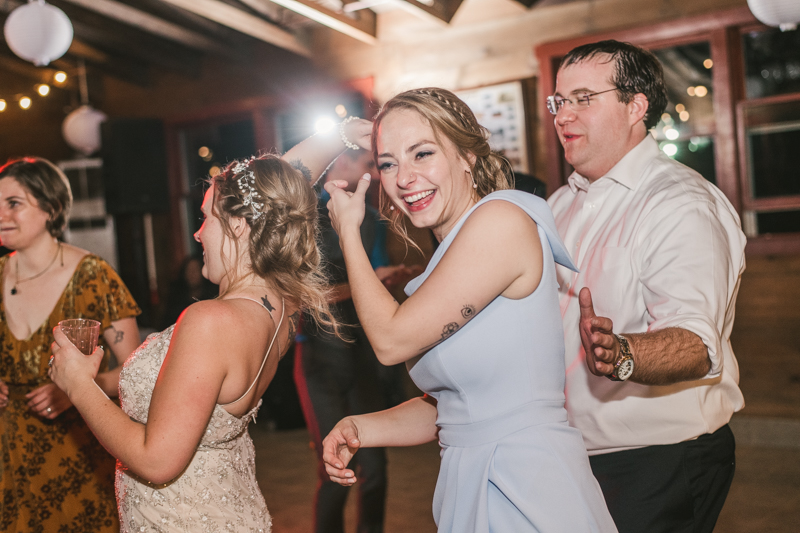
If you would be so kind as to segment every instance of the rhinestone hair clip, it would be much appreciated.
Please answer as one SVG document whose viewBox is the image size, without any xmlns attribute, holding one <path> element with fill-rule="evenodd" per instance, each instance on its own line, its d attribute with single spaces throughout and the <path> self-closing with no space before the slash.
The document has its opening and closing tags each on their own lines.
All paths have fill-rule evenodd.
<svg viewBox="0 0 800 533">
<path fill-rule="evenodd" d="M 244 196 L 243 205 L 250 206 L 253 216 L 253 220 L 257 220 L 263 213 L 264 205 L 263 201 L 259 202 L 262 198 L 255 188 L 255 177 L 253 171 L 248 169 L 249 165 L 256 157 L 252 157 L 246 160 L 237 162 L 233 169 L 234 174 L 241 174 L 237 181 L 240 190 Z"/>
</svg>

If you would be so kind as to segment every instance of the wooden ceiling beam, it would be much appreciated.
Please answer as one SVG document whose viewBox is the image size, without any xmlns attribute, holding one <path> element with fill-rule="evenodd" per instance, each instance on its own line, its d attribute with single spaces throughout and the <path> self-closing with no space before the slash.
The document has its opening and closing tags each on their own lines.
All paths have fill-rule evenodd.
<svg viewBox="0 0 800 533">
<path fill-rule="evenodd" d="M 310 49 L 299 41 L 294 35 L 263 19 L 218 0 L 162 0 L 165 2 L 209 19 L 217 23 L 234 29 L 242 33 L 305 57 L 312 56 Z"/>
<path fill-rule="evenodd" d="M 224 47 L 217 42 L 203 35 L 167 21 L 143 11 L 114 0 L 61 0 L 95 12 L 116 21 L 129 25 L 165 39 L 193 48 L 215 52 L 225 52 Z"/>
<path fill-rule="evenodd" d="M 430 4 L 422 2 L 418 0 L 400 0 L 398 5 L 404 6 L 412 8 L 411 11 L 424 14 L 429 15 L 439 20 L 449 24 L 461 4 L 463 0 L 433 0 Z"/>
<path fill-rule="evenodd" d="M 125 57 L 135 61 L 160 67 L 188 77 L 199 78 L 202 70 L 202 53 L 193 49 L 189 49 L 171 42 L 156 38 L 145 39 L 139 38 L 130 31 L 114 31 L 114 28 L 104 28 L 94 24 L 79 22 L 74 19 L 75 34 L 84 42 L 106 53 L 112 57 Z"/>
<path fill-rule="evenodd" d="M 171 40 L 167 40 L 150 33 L 136 26 L 123 24 L 103 14 L 60 0 L 50 0 L 63 9 L 72 22 L 76 38 L 109 56 L 127 58 L 138 64 L 152 65 L 190 77 L 199 77 L 201 73 L 203 52 Z M 101 58 L 99 62 L 106 63 L 106 59 Z"/>
<path fill-rule="evenodd" d="M 340 13 L 327 8 L 311 0 L 238 0 L 254 9 L 271 2 L 308 18 L 327 27 L 368 44 L 374 45 L 377 41 L 376 35 L 377 21 L 375 13 L 370 10 L 362 10 L 350 16 L 344 12 Z"/>
</svg>

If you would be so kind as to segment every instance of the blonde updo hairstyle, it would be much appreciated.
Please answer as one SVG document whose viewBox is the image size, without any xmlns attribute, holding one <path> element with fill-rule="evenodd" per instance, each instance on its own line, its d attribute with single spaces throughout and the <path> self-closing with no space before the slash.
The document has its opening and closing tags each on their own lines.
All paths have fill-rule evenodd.
<svg viewBox="0 0 800 533">
<path fill-rule="evenodd" d="M 224 234 L 235 243 L 235 257 L 239 257 L 238 243 L 230 224 L 231 217 L 241 217 L 251 228 L 248 245 L 252 272 L 259 277 L 270 280 L 283 298 L 309 314 L 321 326 L 338 334 L 339 326 L 330 312 L 328 282 L 321 269 L 321 256 L 318 245 L 317 200 L 315 193 L 299 171 L 275 154 L 268 154 L 249 160 L 229 163 L 222 172 L 210 178 L 215 188 L 213 213 L 220 219 Z M 260 197 L 253 200 L 262 207 L 245 204 L 247 193 L 240 188 L 239 180 L 251 172 L 254 178 L 253 191 Z M 223 256 L 226 271 L 241 274 L 237 264 L 228 264 Z M 242 279 L 230 279 L 229 293 Z M 246 168 L 241 171 L 241 163 L 246 163 Z"/>
<path fill-rule="evenodd" d="M 373 153 L 377 160 L 377 137 L 381 122 L 391 111 L 408 109 L 415 111 L 431 126 L 438 141 L 442 135 L 453 143 L 458 153 L 470 166 L 472 178 L 477 186 L 474 190 L 478 200 L 495 191 L 514 188 L 513 169 L 508 161 L 501 155 L 491 149 L 488 143 L 489 133 L 487 129 L 479 124 L 472 110 L 452 92 L 439 88 L 422 88 L 406 91 L 395 96 L 383 106 L 374 120 L 371 139 Z M 407 235 L 403 223 L 403 216 L 400 210 L 390 210 L 391 201 L 382 191 L 380 208 L 383 216 L 389 220 L 392 228 L 403 236 Z M 470 163 L 470 155 L 475 157 L 474 163 Z"/>
</svg>

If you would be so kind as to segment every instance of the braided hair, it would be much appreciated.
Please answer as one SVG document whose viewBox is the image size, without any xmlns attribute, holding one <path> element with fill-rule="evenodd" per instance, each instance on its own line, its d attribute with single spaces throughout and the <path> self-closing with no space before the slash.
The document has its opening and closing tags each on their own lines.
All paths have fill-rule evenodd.
<svg viewBox="0 0 800 533">
<path fill-rule="evenodd" d="M 225 235 L 234 242 L 237 259 L 239 243 L 231 229 L 230 218 L 237 217 L 244 219 L 250 228 L 248 249 L 252 272 L 259 277 L 270 280 L 284 299 L 310 314 L 316 322 L 338 334 L 338 324 L 330 312 L 328 282 L 321 268 L 321 256 L 318 245 L 319 231 L 317 223 L 317 198 L 309 184 L 295 168 L 275 154 L 268 154 L 252 159 L 229 163 L 222 172 L 211 178 L 215 189 L 213 212 L 220 220 Z M 228 272 L 239 273 L 238 265 L 225 264 Z M 229 292 L 239 280 L 231 280 Z"/>
<path fill-rule="evenodd" d="M 403 109 L 413 110 L 429 123 L 437 139 L 442 135 L 452 142 L 458 153 L 470 166 L 470 171 L 476 187 L 475 192 L 479 200 L 494 191 L 513 188 L 513 170 L 509 162 L 501 155 L 493 151 L 488 144 L 489 131 L 479 124 L 472 110 L 452 92 L 442 88 L 420 88 L 403 92 L 395 96 L 384 105 L 374 120 L 372 135 L 372 153 L 377 154 L 377 136 L 381 121 L 392 111 Z M 389 210 L 390 201 L 386 195 L 381 193 L 381 213 L 390 223 L 393 229 L 407 239 L 407 234 L 402 222 L 403 215 L 397 210 Z M 470 163 L 470 156 L 474 156 L 474 163 Z"/>
</svg>

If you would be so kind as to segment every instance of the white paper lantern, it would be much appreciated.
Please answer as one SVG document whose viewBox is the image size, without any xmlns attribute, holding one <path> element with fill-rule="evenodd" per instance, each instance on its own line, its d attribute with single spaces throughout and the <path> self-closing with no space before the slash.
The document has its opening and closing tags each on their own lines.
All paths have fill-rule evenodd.
<svg viewBox="0 0 800 533">
<path fill-rule="evenodd" d="M 34 0 L 13 10 L 6 20 L 4 30 L 6 41 L 10 49 L 19 57 L 31 62 L 37 66 L 43 66 L 64 55 L 70 46 L 73 38 L 73 27 L 67 15 L 61 10 L 40 0 Z"/>
<path fill-rule="evenodd" d="M 83 105 L 69 114 L 65 119 L 62 125 L 62 135 L 69 146 L 87 156 L 96 152 L 101 146 L 101 139 L 100 124 L 107 119 L 106 115 L 88 105 Z"/>
<path fill-rule="evenodd" d="M 795 30 L 800 22 L 800 0 L 747 0 L 748 5 L 752 13 L 758 20 L 767 25 L 778 27 L 783 31 Z"/>
</svg>

